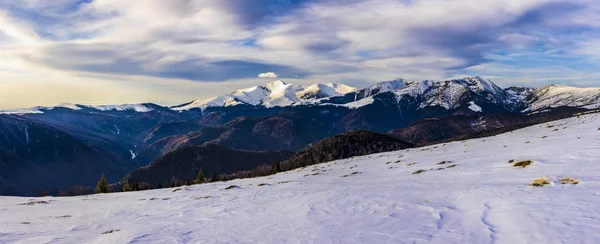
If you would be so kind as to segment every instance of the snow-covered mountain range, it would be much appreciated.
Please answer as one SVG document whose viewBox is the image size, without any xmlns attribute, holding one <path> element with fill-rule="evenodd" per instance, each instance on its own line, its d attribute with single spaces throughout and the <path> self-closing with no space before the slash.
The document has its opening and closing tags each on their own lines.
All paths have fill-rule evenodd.
<svg viewBox="0 0 600 244">
<path fill-rule="evenodd" d="M 40 114 L 49 111 L 57 109 L 67 109 L 75 111 L 89 110 L 90 111 L 112 111 L 114 112 L 125 111 L 142 112 L 140 113 L 149 112 L 155 110 L 160 105 L 146 103 L 144 104 L 129 104 L 107 105 L 86 105 L 67 103 L 60 103 L 59 105 L 47 107 L 43 106 L 38 106 L 30 108 L 23 109 L 9 110 L 0 111 L 0 114 Z"/>
<path fill-rule="evenodd" d="M 438 81 L 433 80 L 413 81 L 402 79 L 381 82 L 362 89 L 358 89 L 341 84 L 330 83 L 326 84 L 317 84 L 310 86 L 300 86 L 277 81 L 264 85 L 239 90 L 232 93 L 203 100 L 198 100 L 171 108 L 177 110 L 188 110 L 194 108 L 225 107 L 243 104 L 270 107 L 281 106 L 316 105 L 335 105 L 356 108 L 368 105 L 375 101 L 374 97 L 381 94 L 390 93 L 394 95 L 399 104 L 404 100 L 419 101 L 419 108 L 430 107 L 442 107 L 448 110 L 457 108 L 466 103 L 475 111 L 481 110 L 476 100 L 464 101 L 471 97 L 480 102 L 493 104 L 512 112 L 530 112 L 563 106 L 570 107 L 579 107 L 591 109 L 600 107 L 600 88 L 582 88 L 552 85 L 536 89 L 524 87 L 511 87 L 502 89 L 491 81 L 478 77 L 468 77 L 461 79 Z"/>
<path fill-rule="evenodd" d="M 308 86 L 304 86 L 292 84 L 288 84 L 280 80 L 277 80 L 264 85 L 237 90 L 232 93 L 206 99 L 193 101 L 189 103 L 172 107 L 175 110 L 188 110 L 194 108 L 206 109 L 208 107 L 217 107 L 241 105 L 241 104 L 258 106 L 261 105 L 266 107 L 285 106 L 289 106 L 299 102 L 312 100 L 329 97 L 340 96 L 356 90 L 356 88 L 341 84 L 332 83 L 322 84 L 316 84 Z"/>
<path fill-rule="evenodd" d="M 269 176 L 147 191 L 100 194 L 72 197 L 0 197 L 1 243 L 309 243 L 598 243 L 600 236 L 599 206 L 600 183 L 599 114 L 591 114 L 533 126 L 496 136 L 349 158 L 297 169 Z"/>
<path fill-rule="evenodd" d="M 439 107 L 450 110 L 468 106 L 473 112 L 483 112 L 482 107 L 490 107 L 511 112 L 532 112 L 561 107 L 574 107 L 590 109 L 600 108 L 600 88 L 581 88 L 555 85 L 551 85 L 536 89 L 516 86 L 502 89 L 491 81 L 478 77 L 468 77 L 460 79 L 438 81 L 434 80 L 412 81 L 401 79 L 381 82 L 365 88 L 359 89 L 342 84 L 334 83 L 308 85 L 298 85 L 286 83 L 280 80 L 274 81 L 267 84 L 238 90 L 231 93 L 170 107 L 164 107 L 154 104 L 139 104 L 105 105 L 95 106 L 72 104 L 62 104 L 52 107 L 37 107 L 26 109 L 0 112 L 7 114 L 38 113 L 59 108 L 64 108 L 74 110 L 118 111 L 148 112 L 157 109 L 169 109 L 175 111 L 183 111 L 221 107 L 230 107 L 239 105 L 260 106 L 265 108 L 295 106 L 322 106 L 333 105 L 356 109 L 374 103 L 381 94 L 391 94 L 397 104 L 412 103 L 416 109 L 422 109 L 428 107 Z"/>
</svg>

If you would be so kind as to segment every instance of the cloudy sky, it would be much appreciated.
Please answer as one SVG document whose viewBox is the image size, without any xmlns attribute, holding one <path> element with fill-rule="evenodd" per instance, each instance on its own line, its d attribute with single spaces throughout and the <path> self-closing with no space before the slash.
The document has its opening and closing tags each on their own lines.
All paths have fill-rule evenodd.
<svg viewBox="0 0 600 244">
<path fill-rule="evenodd" d="M 278 79 L 294 83 L 338 82 L 361 87 L 380 81 L 401 77 L 409 79 L 441 79 L 478 75 L 491 79 L 501 86 L 522 85 L 537 87 L 552 83 L 579 86 L 600 86 L 600 5 L 593 0 L 562 1 L 542 0 L 224 0 L 0 0 L 0 109 L 7 109 L 69 102 L 91 104 L 153 102 L 169 105 L 212 96 Z"/>
</svg>

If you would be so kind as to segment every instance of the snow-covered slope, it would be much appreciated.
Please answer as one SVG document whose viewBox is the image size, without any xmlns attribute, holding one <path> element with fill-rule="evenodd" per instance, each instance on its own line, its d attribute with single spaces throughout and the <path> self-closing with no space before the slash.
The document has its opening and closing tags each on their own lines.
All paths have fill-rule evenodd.
<svg viewBox="0 0 600 244">
<path fill-rule="evenodd" d="M 308 86 L 304 86 L 286 83 L 280 80 L 278 80 L 267 84 L 238 90 L 232 93 L 210 98 L 205 100 L 198 100 L 182 105 L 171 107 L 175 110 L 188 110 L 196 108 L 204 109 L 208 107 L 224 107 L 244 104 L 257 106 L 261 105 L 266 107 L 289 106 L 293 104 L 310 100 L 341 95 L 357 90 L 355 88 L 342 84 L 329 83 L 325 84 L 317 84 Z"/>
<path fill-rule="evenodd" d="M 595 109 L 600 108 L 600 87 L 594 88 L 580 88 L 556 85 L 551 85 L 535 90 L 526 100 L 529 105 L 525 112 L 537 111 L 552 108 L 564 106 L 573 107 L 579 107 L 589 109 Z"/>
<path fill-rule="evenodd" d="M 0 243 L 321 243 L 600 243 L 600 160 L 600 114 L 591 114 L 534 126 L 496 136 L 340 160 L 265 177 L 149 191 L 59 198 L 36 198 L 0 197 Z M 545 177 L 549 184 L 543 187 L 529 186 L 537 177 Z M 508 161 L 533 160 L 532 164 L 524 168 L 516 167 Z M 560 179 L 567 177 L 579 180 L 579 184 L 560 184 Z"/>
<path fill-rule="evenodd" d="M 146 104 L 123 104 L 119 105 L 108 105 L 88 106 L 83 106 L 86 107 L 91 108 L 103 111 L 127 111 L 144 112 L 148 112 L 153 110 L 153 108 L 152 108 Z"/>
</svg>

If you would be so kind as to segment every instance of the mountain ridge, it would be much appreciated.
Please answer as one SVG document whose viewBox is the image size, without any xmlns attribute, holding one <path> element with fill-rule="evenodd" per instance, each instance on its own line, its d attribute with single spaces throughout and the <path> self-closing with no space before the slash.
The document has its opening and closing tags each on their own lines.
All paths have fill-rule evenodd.
<svg viewBox="0 0 600 244">
<path fill-rule="evenodd" d="M 105 113 L 131 111 L 144 113 L 156 110 L 170 110 L 178 112 L 198 109 L 204 111 L 210 108 L 229 107 L 243 105 L 250 106 L 277 107 L 300 106 L 324 106 L 328 105 L 343 106 L 353 109 L 368 105 L 374 102 L 376 96 L 385 93 L 393 93 L 398 103 L 405 98 L 418 98 L 424 100 L 419 103 L 419 109 L 429 106 L 438 106 L 447 109 L 453 109 L 461 106 L 460 102 L 475 104 L 474 108 L 479 107 L 476 101 L 458 101 L 471 93 L 477 95 L 482 102 L 494 104 L 510 112 L 533 112 L 545 109 L 561 106 L 573 107 L 600 108 L 600 88 L 583 88 L 559 85 L 549 85 L 535 89 L 522 86 L 515 86 L 504 88 L 500 87 L 490 80 L 477 76 L 458 79 L 409 81 L 401 78 L 380 82 L 361 89 L 356 88 L 340 83 L 319 83 L 311 85 L 298 85 L 277 80 L 265 84 L 237 90 L 230 93 L 169 107 L 151 103 L 124 104 L 110 105 L 88 105 L 64 103 L 54 106 L 46 107 L 40 106 L 23 109 L 0 111 L 0 114 L 29 114 L 42 113 L 57 109 L 65 109 Z"/>
</svg>

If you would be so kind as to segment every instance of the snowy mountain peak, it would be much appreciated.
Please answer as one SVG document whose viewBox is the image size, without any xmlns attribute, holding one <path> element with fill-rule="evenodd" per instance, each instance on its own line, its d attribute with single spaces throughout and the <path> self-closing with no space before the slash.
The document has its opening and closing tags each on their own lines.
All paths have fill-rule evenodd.
<svg viewBox="0 0 600 244">
<path fill-rule="evenodd" d="M 118 105 L 107 105 L 87 106 L 83 106 L 85 107 L 92 108 L 97 110 L 106 111 L 129 111 L 129 110 L 137 112 L 149 112 L 155 110 L 148 105 L 150 104 L 120 104 Z"/>
<path fill-rule="evenodd" d="M 67 103 L 63 102 L 64 103 L 59 103 L 59 104 L 53 107 L 54 108 L 63 107 L 61 108 L 66 108 L 74 110 L 80 110 L 82 109 L 79 105 L 71 103 Z"/>
<path fill-rule="evenodd" d="M 372 89 L 376 88 L 387 91 L 392 91 L 401 89 L 406 87 L 410 82 L 404 79 L 401 78 L 389 81 L 385 81 L 377 83 L 376 84 L 369 87 L 366 89 Z"/>
<path fill-rule="evenodd" d="M 529 105 L 529 107 L 523 111 L 528 112 L 538 111 L 546 109 L 566 106 L 571 107 L 579 107 L 589 109 L 595 109 L 600 108 L 600 87 L 590 88 L 581 88 L 558 85 L 550 85 L 535 90 L 527 97 L 526 101 Z"/>
<path fill-rule="evenodd" d="M 400 78 L 401 79 L 390 80 L 392 81 L 386 81 L 380 82 L 359 91 L 358 93 L 359 93 L 358 97 L 360 98 L 369 97 L 380 93 L 389 92 L 400 90 L 406 88 L 409 84 L 413 84 L 408 81 L 404 79 Z"/>
<path fill-rule="evenodd" d="M 328 97 L 339 96 L 352 92 L 356 91 L 356 88 L 348 86 L 343 84 L 331 83 L 325 84 L 316 84 L 304 87 L 305 88 L 295 94 L 297 97 L 303 99 L 316 99 Z"/>
<path fill-rule="evenodd" d="M 491 81 L 478 76 L 474 76 L 476 77 L 469 77 L 461 79 L 456 80 L 452 80 L 464 85 L 466 87 L 475 92 L 481 92 L 485 91 L 494 94 L 504 93 L 504 90 Z"/>
<path fill-rule="evenodd" d="M 275 90 L 279 91 L 285 89 L 286 85 L 287 86 L 289 85 L 281 80 L 277 80 L 266 84 L 260 87 L 263 87 L 269 90 L 270 91 L 275 91 Z"/>
</svg>

